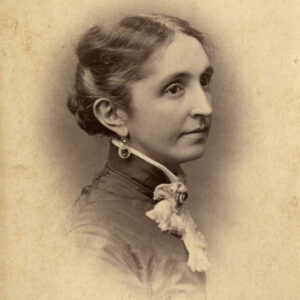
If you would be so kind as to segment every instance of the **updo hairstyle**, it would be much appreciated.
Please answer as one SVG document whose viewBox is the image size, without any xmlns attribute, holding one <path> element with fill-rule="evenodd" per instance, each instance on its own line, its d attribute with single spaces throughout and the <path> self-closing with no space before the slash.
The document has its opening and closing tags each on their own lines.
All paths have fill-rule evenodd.
<svg viewBox="0 0 300 300">
<path fill-rule="evenodd" d="M 92 27 L 81 39 L 77 47 L 76 53 L 78 57 L 78 62 L 76 71 L 74 88 L 73 93 L 69 96 L 67 105 L 72 114 L 76 117 L 78 123 L 81 128 L 91 135 L 100 133 L 109 136 L 114 136 L 113 132 L 101 124 L 96 118 L 93 112 L 93 103 L 100 98 L 105 98 L 110 99 L 115 107 L 121 108 L 128 112 L 131 95 L 128 86 L 129 83 L 146 78 L 147 72 L 143 69 L 143 65 L 156 50 L 163 45 L 171 43 L 176 32 L 181 32 L 196 38 L 203 45 L 203 34 L 191 27 L 188 22 L 178 18 L 160 14 L 154 14 L 152 15 L 142 15 L 126 17 L 121 20 L 119 24 L 109 30 L 105 30 L 99 26 Z"/>
</svg>

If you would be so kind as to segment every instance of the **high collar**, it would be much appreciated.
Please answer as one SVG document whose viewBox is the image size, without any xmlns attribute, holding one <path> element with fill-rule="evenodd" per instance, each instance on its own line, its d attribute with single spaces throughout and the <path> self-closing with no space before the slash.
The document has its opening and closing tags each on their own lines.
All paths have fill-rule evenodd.
<svg viewBox="0 0 300 300">
<path fill-rule="evenodd" d="M 118 154 L 118 147 L 111 142 L 110 144 L 107 163 L 106 166 L 112 170 L 145 187 L 152 194 L 157 185 L 164 183 L 170 183 L 171 181 L 169 178 L 161 169 L 132 153 L 128 159 L 122 159 Z"/>
</svg>

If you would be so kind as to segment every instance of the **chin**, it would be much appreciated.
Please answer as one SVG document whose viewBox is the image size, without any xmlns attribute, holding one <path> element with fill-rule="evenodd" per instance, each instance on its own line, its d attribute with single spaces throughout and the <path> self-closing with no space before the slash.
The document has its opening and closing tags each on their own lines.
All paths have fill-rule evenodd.
<svg viewBox="0 0 300 300">
<path fill-rule="evenodd" d="M 182 155 L 180 155 L 180 163 L 183 163 L 199 159 L 202 157 L 205 151 L 205 147 L 204 144 L 196 147 L 193 147 L 193 149 L 190 149 L 182 152 Z"/>
</svg>

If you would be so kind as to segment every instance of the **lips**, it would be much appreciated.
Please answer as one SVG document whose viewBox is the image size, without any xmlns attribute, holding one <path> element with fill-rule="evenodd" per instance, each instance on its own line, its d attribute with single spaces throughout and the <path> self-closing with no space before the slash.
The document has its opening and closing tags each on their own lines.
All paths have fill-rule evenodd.
<svg viewBox="0 0 300 300">
<path fill-rule="evenodd" d="M 208 126 L 201 128 L 197 128 L 193 130 L 189 131 L 183 133 L 183 135 L 195 133 L 203 133 L 208 132 L 209 128 L 209 126 Z"/>
</svg>

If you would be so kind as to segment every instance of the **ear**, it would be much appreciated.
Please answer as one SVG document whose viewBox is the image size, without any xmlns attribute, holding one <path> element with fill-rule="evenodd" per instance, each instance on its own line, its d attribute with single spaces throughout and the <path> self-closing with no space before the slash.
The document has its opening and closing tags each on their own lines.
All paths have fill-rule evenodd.
<svg viewBox="0 0 300 300">
<path fill-rule="evenodd" d="M 117 134 L 117 135 L 122 136 L 128 136 L 128 129 L 126 123 L 128 117 L 125 111 L 124 110 L 115 108 L 113 104 L 110 99 L 104 98 L 100 98 L 95 101 L 93 105 L 93 111 L 95 116 L 100 123 L 104 126 Z"/>
</svg>

